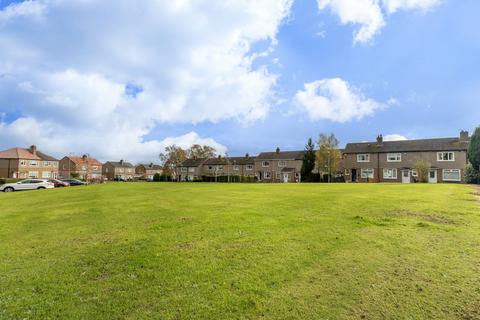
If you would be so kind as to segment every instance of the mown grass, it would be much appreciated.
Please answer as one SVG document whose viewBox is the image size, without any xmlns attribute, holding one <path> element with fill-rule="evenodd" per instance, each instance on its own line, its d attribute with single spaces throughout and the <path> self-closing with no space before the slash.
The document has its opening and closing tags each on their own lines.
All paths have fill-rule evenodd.
<svg viewBox="0 0 480 320">
<path fill-rule="evenodd" d="M 0 195 L 0 319 L 480 319 L 480 205 L 469 186 L 452 185 L 351 184 L 313 185 L 211 184 L 124 183 Z"/>
</svg>

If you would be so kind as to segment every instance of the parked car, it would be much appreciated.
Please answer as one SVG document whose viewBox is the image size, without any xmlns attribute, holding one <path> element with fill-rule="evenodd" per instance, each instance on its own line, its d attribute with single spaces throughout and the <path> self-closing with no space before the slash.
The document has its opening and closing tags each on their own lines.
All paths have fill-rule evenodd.
<svg viewBox="0 0 480 320">
<path fill-rule="evenodd" d="M 51 180 L 47 180 L 52 183 L 53 183 L 55 188 L 69 187 L 71 185 L 67 182 L 55 179 L 49 179 Z"/>
<path fill-rule="evenodd" d="M 21 191 L 28 190 L 49 189 L 54 188 L 54 184 L 44 179 L 28 179 L 13 183 L 5 184 L 1 186 L 0 187 L 0 191 L 7 192 Z"/>
<path fill-rule="evenodd" d="M 64 179 L 61 181 L 68 183 L 69 183 L 69 185 L 73 187 L 74 186 L 79 186 L 86 185 L 86 182 L 76 179 Z"/>
</svg>

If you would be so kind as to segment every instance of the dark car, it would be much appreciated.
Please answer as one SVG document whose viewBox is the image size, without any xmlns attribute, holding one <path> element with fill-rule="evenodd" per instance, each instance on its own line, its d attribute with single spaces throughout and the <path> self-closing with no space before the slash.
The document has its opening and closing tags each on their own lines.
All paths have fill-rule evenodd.
<svg viewBox="0 0 480 320">
<path fill-rule="evenodd" d="M 65 179 L 61 180 L 64 182 L 69 183 L 69 185 L 73 187 L 74 186 L 79 186 L 86 185 L 86 182 L 80 181 L 82 180 L 72 179 Z"/>
<path fill-rule="evenodd" d="M 51 179 L 47 181 L 53 183 L 55 188 L 69 187 L 71 185 L 67 182 L 55 179 Z"/>
</svg>

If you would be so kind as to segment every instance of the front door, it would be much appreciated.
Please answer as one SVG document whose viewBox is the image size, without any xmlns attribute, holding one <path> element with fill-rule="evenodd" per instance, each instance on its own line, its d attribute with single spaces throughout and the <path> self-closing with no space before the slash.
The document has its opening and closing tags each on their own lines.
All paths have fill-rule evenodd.
<svg viewBox="0 0 480 320">
<path fill-rule="evenodd" d="M 283 173 L 283 181 L 284 183 L 288 183 L 289 181 L 289 174 L 287 173 Z"/>
<path fill-rule="evenodd" d="M 428 182 L 431 183 L 436 183 L 438 182 L 437 177 L 437 170 L 431 170 L 429 171 L 429 175 Z"/>
<path fill-rule="evenodd" d="M 356 169 L 352 169 L 351 172 L 351 176 L 352 182 L 356 182 L 357 180 L 357 171 Z"/>
<path fill-rule="evenodd" d="M 402 183 L 411 183 L 411 171 L 409 170 L 402 170 Z"/>
</svg>

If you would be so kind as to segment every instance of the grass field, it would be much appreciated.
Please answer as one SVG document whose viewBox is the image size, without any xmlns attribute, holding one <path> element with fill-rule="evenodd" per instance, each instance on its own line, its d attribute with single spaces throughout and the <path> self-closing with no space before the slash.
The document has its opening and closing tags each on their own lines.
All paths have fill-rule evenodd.
<svg viewBox="0 0 480 320">
<path fill-rule="evenodd" d="M 480 203 L 469 186 L 453 185 L 351 184 L 323 185 L 201 184 L 124 183 L 0 195 L 0 319 L 480 319 Z"/>
</svg>

